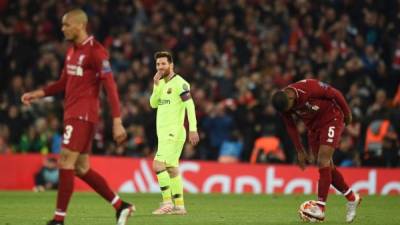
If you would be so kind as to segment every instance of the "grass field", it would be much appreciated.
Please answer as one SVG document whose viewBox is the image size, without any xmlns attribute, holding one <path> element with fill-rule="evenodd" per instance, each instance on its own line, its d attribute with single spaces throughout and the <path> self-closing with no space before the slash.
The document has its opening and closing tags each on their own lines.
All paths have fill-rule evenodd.
<svg viewBox="0 0 400 225">
<path fill-rule="evenodd" d="M 305 224 L 299 220 L 297 213 L 298 207 L 303 201 L 314 198 L 314 196 L 296 195 L 287 196 L 277 195 L 221 195 L 217 194 L 209 195 L 192 195 L 186 194 L 186 203 L 189 214 L 184 216 L 155 216 L 151 215 L 152 210 L 156 208 L 160 199 L 159 194 L 122 194 L 123 198 L 136 204 L 137 210 L 134 216 L 129 220 L 128 224 L 159 225 L 232 225 L 280 224 Z M 25 192 L 0 192 L 0 225 L 44 225 L 46 220 L 51 218 L 55 203 L 56 192 L 39 193 Z M 114 211 L 106 202 L 93 193 L 75 193 L 71 201 L 66 221 L 66 225 L 106 225 L 115 224 Z M 381 225 L 400 224 L 400 197 L 388 196 L 383 197 L 377 196 L 364 196 L 362 204 L 358 211 L 358 215 L 353 224 L 372 225 Z M 342 196 L 334 196 L 329 196 L 328 209 L 324 224 L 344 224 L 345 210 L 345 201 Z"/>
</svg>

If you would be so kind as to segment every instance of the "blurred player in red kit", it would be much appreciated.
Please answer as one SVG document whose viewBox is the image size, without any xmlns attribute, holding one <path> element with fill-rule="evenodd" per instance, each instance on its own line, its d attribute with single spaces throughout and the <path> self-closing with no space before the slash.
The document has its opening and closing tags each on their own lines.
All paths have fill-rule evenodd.
<svg viewBox="0 0 400 225">
<path fill-rule="evenodd" d="M 306 79 L 289 85 L 282 90 L 276 92 L 272 97 L 272 103 L 277 111 L 281 113 L 289 135 L 294 144 L 297 153 L 299 166 L 305 170 L 306 161 L 313 162 L 316 157 L 319 169 L 318 196 L 317 206 L 322 210 L 311 210 L 307 213 L 320 220 L 324 220 L 325 216 L 325 207 L 329 188 L 331 184 L 348 199 L 347 208 L 346 221 L 351 223 L 354 219 L 356 214 L 356 209 L 361 200 L 360 196 L 352 191 L 346 183 L 342 175 L 335 167 L 332 160 L 333 154 L 340 141 L 340 137 L 345 126 L 351 122 L 352 116 L 350 109 L 343 96 L 339 91 L 324 83 L 313 79 Z M 301 143 L 299 134 L 294 120 L 293 115 L 302 120 L 305 124 L 308 130 L 308 140 L 311 153 L 307 153 Z"/>
<path fill-rule="evenodd" d="M 102 85 L 105 89 L 112 113 L 113 121 L 113 137 L 117 144 L 123 143 L 127 136 L 120 117 L 120 104 L 118 94 L 108 58 L 108 54 L 103 46 L 87 33 L 86 28 L 88 20 L 86 13 L 79 9 L 68 11 L 62 18 L 62 30 L 66 40 L 73 43 L 68 49 L 60 79 L 52 84 L 41 89 L 23 94 L 21 99 L 24 104 L 29 105 L 36 99 L 65 92 L 64 107 L 64 131 L 61 151 L 59 161 L 59 184 L 56 210 L 53 219 L 46 224 L 51 225 L 62 225 L 67 211 L 67 207 L 73 191 L 75 175 L 85 182 L 112 205 L 116 209 L 117 225 L 124 225 L 129 216 L 136 210 L 134 206 L 121 200 L 118 195 L 112 191 L 103 177 L 90 168 L 89 158 L 95 126 L 99 119 L 99 109 L 100 105 L 99 94 Z"/>
</svg>

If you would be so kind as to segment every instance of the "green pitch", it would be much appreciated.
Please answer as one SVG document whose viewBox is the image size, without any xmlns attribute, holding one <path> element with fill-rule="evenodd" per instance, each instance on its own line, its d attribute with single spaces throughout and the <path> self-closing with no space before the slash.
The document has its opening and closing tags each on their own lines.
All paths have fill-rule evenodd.
<svg viewBox="0 0 400 225">
<path fill-rule="evenodd" d="M 128 225 L 153 225 L 232 225 L 281 224 L 285 225 L 306 224 L 299 220 L 297 213 L 298 206 L 305 200 L 313 199 L 315 196 L 293 195 L 288 196 L 278 195 L 222 195 L 218 194 L 208 195 L 192 195 L 186 194 L 185 198 L 188 211 L 188 215 L 182 216 L 169 215 L 163 216 L 154 216 L 150 214 L 158 205 L 161 197 L 157 194 L 122 194 L 123 199 L 136 204 L 137 211 L 129 221 Z M 50 219 L 54 210 L 56 193 L 52 192 L 41 193 L 23 192 L 0 192 L 0 225 L 44 225 L 46 220 Z M 65 225 L 109 225 L 115 224 L 114 209 L 94 193 L 75 193 L 71 201 Z M 364 196 L 362 204 L 359 209 L 357 217 L 353 224 L 372 225 L 382 224 L 389 225 L 400 224 L 400 196 Z M 325 224 L 345 224 L 345 201 L 343 197 L 330 195 L 329 198 Z"/>
</svg>

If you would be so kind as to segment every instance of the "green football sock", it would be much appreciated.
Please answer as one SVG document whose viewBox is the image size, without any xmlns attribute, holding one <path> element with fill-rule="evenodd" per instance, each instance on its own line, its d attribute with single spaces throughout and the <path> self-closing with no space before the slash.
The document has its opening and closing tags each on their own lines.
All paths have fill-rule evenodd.
<svg viewBox="0 0 400 225">
<path fill-rule="evenodd" d="M 162 170 L 164 171 L 157 172 L 157 177 L 160 188 L 162 195 L 163 202 L 171 202 L 171 190 L 170 186 L 171 184 L 171 180 L 167 170 Z"/>
<path fill-rule="evenodd" d="M 183 190 L 183 184 L 182 179 L 180 175 L 170 179 L 171 187 L 171 191 L 174 202 L 176 207 L 184 207 Z"/>
</svg>

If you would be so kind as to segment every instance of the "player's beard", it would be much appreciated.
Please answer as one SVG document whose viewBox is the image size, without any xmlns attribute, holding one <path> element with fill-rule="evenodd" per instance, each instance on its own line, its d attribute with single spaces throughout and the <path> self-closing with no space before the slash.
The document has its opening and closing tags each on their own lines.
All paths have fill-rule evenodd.
<svg viewBox="0 0 400 225">
<path fill-rule="evenodd" d="M 78 35 L 76 35 L 72 34 L 68 36 L 69 35 L 64 34 L 64 39 L 69 42 L 75 42 L 75 41 L 78 37 Z"/>
<path fill-rule="evenodd" d="M 168 77 L 170 70 L 170 66 L 164 71 L 166 72 L 163 72 L 162 78 L 164 78 Z"/>
</svg>

